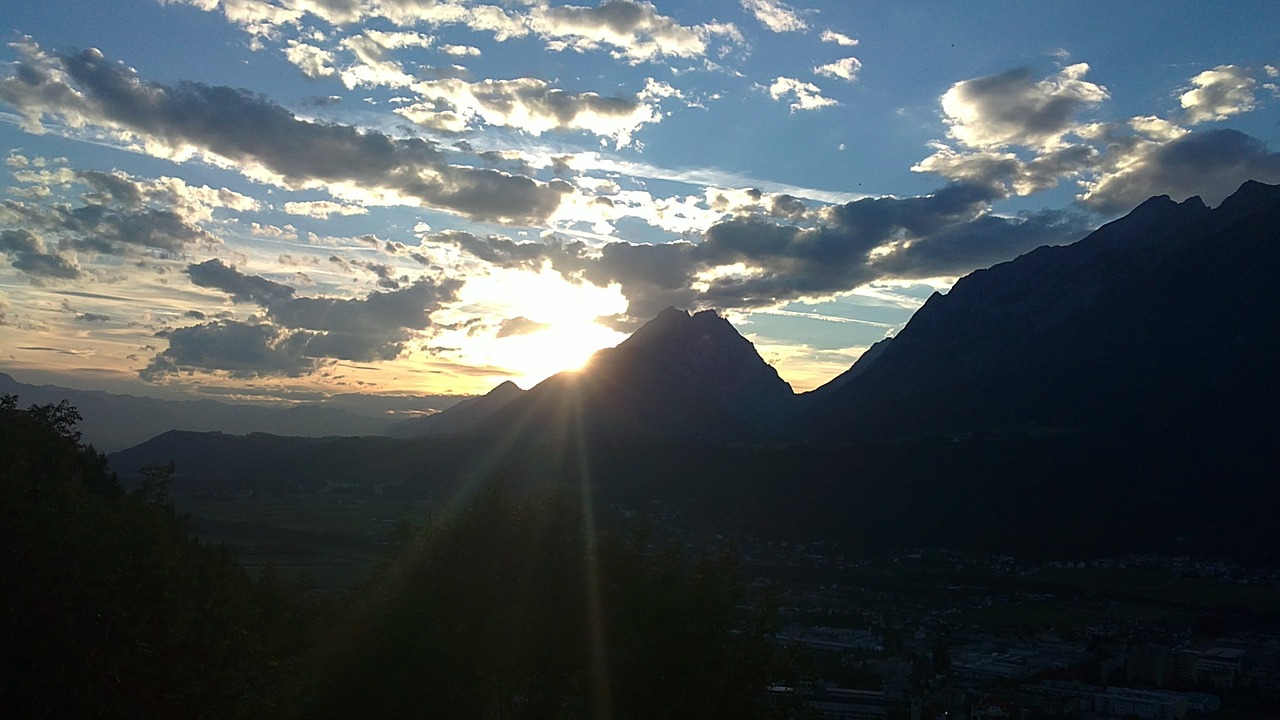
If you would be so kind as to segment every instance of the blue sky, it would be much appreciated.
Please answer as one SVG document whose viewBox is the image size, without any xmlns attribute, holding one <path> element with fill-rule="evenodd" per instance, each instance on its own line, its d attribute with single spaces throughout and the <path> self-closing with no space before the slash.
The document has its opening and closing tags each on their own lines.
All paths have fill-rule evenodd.
<svg viewBox="0 0 1280 720">
<path fill-rule="evenodd" d="M 868 345 L 900 328 L 924 299 L 965 274 L 1043 245 L 1069 243 L 1156 193 L 1217 203 L 1247 179 L 1280 183 L 1280 52 L 1274 39 L 1280 12 L 1274 3 L 782 3 L 769 0 L 583 4 L 444 0 L 17 0 L 0 9 L 0 139 L 8 149 L 0 195 L 0 368 L 23 378 L 157 394 L 204 393 L 260 397 L 353 391 L 477 394 L 509 378 L 526 387 L 615 343 L 664 306 L 719 309 L 799 391 L 813 388 L 848 367 Z"/>
</svg>

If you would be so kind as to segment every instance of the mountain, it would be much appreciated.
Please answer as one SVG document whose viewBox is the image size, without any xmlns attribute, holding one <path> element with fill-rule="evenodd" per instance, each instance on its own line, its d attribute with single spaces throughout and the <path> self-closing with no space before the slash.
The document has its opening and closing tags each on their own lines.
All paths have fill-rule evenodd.
<svg viewBox="0 0 1280 720">
<path fill-rule="evenodd" d="M 17 395 L 21 405 L 54 404 L 66 400 L 79 411 L 83 418 L 79 425 L 84 440 L 106 453 L 133 446 L 168 430 L 217 431 L 239 434 L 266 431 L 287 435 L 314 437 L 334 435 L 380 435 L 387 432 L 391 407 L 414 403 L 419 407 L 428 401 L 438 406 L 454 399 L 445 397 L 394 398 L 375 403 L 367 399 L 334 398 L 335 402 L 343 402 L 368 409 L 368 414 L 315 403 L 297 405 L 286 408 L 218 402 L 213 400 L 170 400 L 76 389 L 52 385 L 36 385 L 19 382 L 8 374 L 0 373 L 0 393 Z"/>
<path fill-rule="evenodd" d="M 390 437 L 403 438 L 447 436 L 460 434 L 472 428 L 514 399 L 522 395 L 526 392 L 510 381 L 504 381 L 487 394 L 462 400 L 455 405 L 440 412 L 399 422 L 392 424 L 387 433 Z"/>
<path fill-rule="evenodd" d="M 759 356 L 754 346 L 712 310 L 693 313 L 668 307 L 616 347 L 599 351 L 581 371 L 554 375 L 507 404 L 473 429 L 474 434 L 534 436 L 570 432 L 600 435 L 731 440 L 755 439 L 792 410 L 796 398 L 789 385 Z"/>
<path fill-rule="evenodd" d="M 1194 197 L 1178 204 L 1166 196 L 1151 198 L 1129 214 L 1069 246 L 1042 247 L 1016 259 L 964 277 L 945 295 L 935 294 L 864 369 L 862 362 L 813 395 L 796 425 L 798 437 L 843 440 L 999 431 L 1056 432 L 1088 429 L 1193 431 L 1274 426 L 1271 408 L 1280 395 L 1274 368 L 1280 364 L 1280 296 L 1274 284 L 1280 265 L 1280 187 L 1249 182 L 1213 210 Z"/>
<path fill-rule="evenodd" d="M 1024 555 L 1095 557 L 1146 552 L 1277 560 L 1273 520 L 1280 512 L 1280 448 L 1273 440 L 1280 428 L 1280 293 L 1272 286 L 1280 264 L 1280 189 L 1250 182 L 1216 208 L 1157 197 L 1071 246 L 1043 248 L 960 280 L 948 294 L 933 296 L 894 340 L 879 343 L 846 373 L 814 392 L 797 397 L 744 339 L 714 313 L 667 309 L 618 347 L 598 353 L 581 372 L 558 375 L 509 400 L 465 434 L 447 438 L 292 438 L 169 433 L 109 459 L 123 475 L 149 463 L 177 460 L 179 489 L 220 494 L 321 492 L 374 493 L 444 502 L 496 478 L 516 487 L 555 482 L 591 490 L 598 502 L 658 511 L 705 531 L 781 539 L 819 539 L 863 554 L 905 547 L 943 547 Z"/>
</svg>

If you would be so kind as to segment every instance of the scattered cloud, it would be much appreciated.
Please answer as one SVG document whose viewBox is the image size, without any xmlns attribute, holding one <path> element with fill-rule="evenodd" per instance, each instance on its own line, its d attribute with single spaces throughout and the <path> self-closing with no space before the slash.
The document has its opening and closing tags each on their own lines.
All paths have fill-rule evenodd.
<svg viewBox="0 0 1280 720">
<path fill-rule="evenodd" d="M 291 189 L 323 189 L 361 196 L 371 201 L 410 203 L 450 211 L 472 219 L 516 223 L 538 223 L 555 211 L 564 188 L 490 169 L 450 165 L 436 144 L 413 138 L 394 138 L 376 131 L 304 120 L 260 96 L 233 88 L 186 82 L 171 86 L 143 81 L 135 72 L 91 49 L 71 55 L 49 55 L 27 40 L 14 74 L 0 81 L 0 99 L 18 108 L 30 130 L 38 128 L 45 118 L 56 118 L 74 128 L 95 125 L 142 139 L 142 149 L 160 156 L 181 159 L 196 151 L 253 177 Z"/>
<path fill-rule="evenodd" d="M 807 30 L 809 26 L 799 15 L 796 9 L 778 0 L 740 0 L 742 7 L 756 18 L 760 23 L 773 32 L 777 33 L 796 32 Z"/>
<path fill-rule="evenodd" d="M 603 97 L 594 93 L 573 93 L 554 88 L 544 81 L 532 78 L 510 80 L 489 80 L 471 83 L 457 78 L 417 83 L 413 86 L 421 101 L 396 109 L 399 114 L 424 126 L 458 132 L 478 123 L 513 128 L 535 135 L 551 131 L 585 131 L 603 137 L 613 138 L 618 146 L 630 145 L 632 134 L 642 126 L 659 120 L 656 107 L 634 98 Z"/>
<path fill-rule="evenodd" d="M 1198 74 L 1191 79 L 1192 88 L 1181 95 L 1180 104 L 1185 112 L 1185 122 L 1189 124 L 1223 120 L 1232 115 L 1253 110 L 1256 106 L 1254 91 L 1256 83 L 1249 70 L 1233 65 L 1222 65 Z"/>
<path fill-rule="evenodd" d="M 528 16 L 528 26 L 546 41 L 549 49 L 558 51 L 571 50 L 582 52 L 608 48 L 615 58 L 633 63 L 657 61 L 666 58 L 691 58 L 705 55 L 708 42 L 713 36 L 722 35 L 732 40 L 741 41 L 741 35 L 734 26 L 725 24 L 683 25 L 671 18 L 660 14 L 651 3 L 628 0 L 606 0 L 596 7 L 572 6 L 534 6 Z"/>
<path fill-rule="evenodd" d="M 856 80 L 863 64 L 855 57 L 847 57 L 833 62 L 815 67 L 814 72 L 818 75 L 836 78 L 851 82 Z"/>
<path fill-rule="evenodd" d="M 858 46 L 859 40 L 835 31 L 828 29 L 824 29 L 820 35 L 821 42 L 825 42 L 834 43 L 840 46 L 849 47 Z"/>
<path fill-rule="evenodd" d="M 194 285 L 222 290 L 234 301 L 261 305 L 265 315 L 243 320 L 226 319 L 162 332 L 158 337 L 167 338 L 170 345 L 138 373 L 141 378 L 154 383 L 176 373 L 223 372 L 233 377 L 304 376 L 335 360 L 358 362 L 389 361 L 401 356 L 412 339 L 433 326 L 432 314 L 448 303 L 456 301 L 462 280 L 421 278 L 404 288 L 387 292 L 374 292 L 360 298 L 298 297 L 293 288 L 257 275 L 248 275 L 215 259 L 188 266 L 186 271 Z"/>
<path fill-rule="evenodd" d="M 766 90 L 774 100 L 780 101 L 790 99 L 789 106 L 792 112 L 799 111 L 815 110 L 840 104 L 836 100 L 825 97 L 821 94 L 821 89 L 814 84 L 787 77 L 777 77 Z"/>
<path fill-rule="evenodd" d="M 282 206 L 285 212 L 294 215 L 306 216 L 317 219 L 326 219 L 335 215 L 342 215 L 342 216 L 367 214 L 368 210 L 363 206 L 324 200 L 318 201 L 287 202 Z"/>
</svg>

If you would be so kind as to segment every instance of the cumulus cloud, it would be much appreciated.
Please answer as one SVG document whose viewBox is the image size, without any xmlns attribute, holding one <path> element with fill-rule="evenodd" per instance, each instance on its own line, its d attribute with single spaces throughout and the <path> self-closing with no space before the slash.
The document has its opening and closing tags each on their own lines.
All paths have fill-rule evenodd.
<svg viewBox="0 0 1280 720">
<path fill-rule="evenodd" d="M 1127 211 L 1153 195 L 1167 194 L 1178 201 L 1198 195 L 1208 204 L 1215 205 L 1231 194 L 1247 179 L 1272 184 L 1280 183 L 1280 153 L 1270 152 L 1262 141 L 1235 130 L 1223 129 L 1187 134 L 1167 143 L 1136 139 L 1122 145 L 1116 144 L 1109 153 L 1097 177 L 1085 184 L 1081 200 L 1087 206 L 1105 214 L 1114 214 Z"/>
<path fill-rule="evenodd" d="M 193 284 L 219 289 L 236 301 L 260 304 L 266 316 L 245 321 L 224 320 L 166 331 L 159 335 L 169 340 L 169 348 L 157 354 L 138 376 L 149 381 L 158 381 L 169 375 L 187 372 L 224 372 L 236 377 L 303 376 L 334 360 L 368 362 L 392 360 L 403 354 L 410 340 L 433 326 L 432 314 L 445 304 L 456 300 L 462 280 L 423 277 L 404 288 L 387 292 L 374 292 L 360 298 L 297 297 L 293 288 L 259 276 L 245 274 L 214 259 L 186 268 Z"/>
<path fill-rule="evenodd" d="M 1075 128 L 1078 111 L 1108 99 L 1107 88 L 1083 79 L 1090 68 L 1086 63 L 1078 63 L 1064 68 L 1054 75 L 1036 81 L 1028 69 L 1017 69 L 996 75 L 962 81 L 952 86 L 942 97 L 941 101 L 949 136 L 967 146 L 977 148 L 996 148 L 1014 145 L 1048 148 L 1061 144 L 1064 136 Z"/>
<path fill-rule="evenodd" d="M 778 0 L 740 0 L 742 7 L 751 14 L 763 25 L 770 30 L 776 33 L 796 32 L 808 29 L 807 23 L 802 19 L 794 8 Z"/>
<path fill-rule="evenodd" d="M 1237 131 L 1195 132 L 1183 126 L 1219 119 L 1255 108 L 1254 81 L 1247 69 L 1225 65 L 1198 74 L 1190 80 L 1192 88 L 1180 96 L 1185 112 L 1173 120 L 1152 116 L 1138 116 L 1123 122 L 1083 122 L 1076 117 L 1081 110 L 1108 98 L 1106 89 L 1083 79 L 1088 66 L 1080 63 L 1036 82 L 1025 69 L 957 83 L 940 99 L 954 144 L 933 143 L 933 153 L 911 169 L 986 187 L 995 195 L 1025 195 L 1054 186 L 1064 179 L 1074 179 L 1082 191 L 1077 197 L 1083 207 L 1108 216 L 1124 213 L 1152 195 L 1167 194 L 1179 200 L 1198 194 L 1210 205 L 1222 200 L 1248 178 L 1270 183 L 1280 180 L 1276 156 L 1260 141 Z"/>
<path fill-rule="evenodd" d="M 740 40 L 739 32 L 731 25 L 710 24 L 686 27 L 669 17 L 661 15 L 651 3 L 628 0 L 606 0 L 596 7 L 571 6 L 535 6 L 528 15 L 529 27 L 546 40 L 550 49 L 585 51 L 609 48 L 616 58 L 632 62 L 655 61 L 670 57 L 690 58 L 703 55 L 712 36 L 721 35 Z"/>
<path fill-rule="evenodd" d="M 8 255 L 13 268 L 26 273 L 33 278 L 66 279 L 75 279 L 81 275 L 80 270 L 71 262 L 59 254 L 47 252 L 41 237 L 28 230 L 21 229 L 0 230 L 0 254 Z"/>
<path fill-rule="evenodd" d="M 217 289 L 231 296 L 234 302 L 266 305 L 292 297 L 296 289 L 259 276 L 245 274 L 215 258 L 198 264 L 189 264 L 185 271 L 194 285 Z"/>
<path fill-rule="evenodd" d="M 157 382 L 170 375 L 198 371 L 220 371 L 237 378 L 252 378 L 264 376 L 301 376 L 313 372 L 319 364 L 319 359 L 305 355 L 309 335 L 288 332 L 265 322 L 245 322 L 230 320 L 220 320 L 169 331 L 160 335 L 168 340 L 168 348 L 154 357 L 139 373 L 140 378 L 149 382 Z"/>
<path fill-rule="evenodd" d="M 847 57 L 833 62 L 815 67 L 814 72 L 818 75 L 836 78 L 851 82 L 856 80 L 863 64 L 856 57 Z"/>
<path fill-rule="evenodd" d="M 335 215 L 349 216 L 367 214 L 367 208 L 357 205 L 323 200 L 316 201 L 286 202 L 283 206 L 284 211 L 289 214 L 309 217 L 317 219 L 326 219 Z"/>
<path fill-rule="evenodd" d="M 636 98 L 604 97 L 591 92 L 573 93 L 552 87 L 544 81 L 532 77 L 507 80 L 489 80 L 471 83 L 458 79 L 449 79 L 416 83 L 412 88 L 423 100 L 396 110 L 402 115 L 425 126 L 461 130 L 477 121 L 496 126 L 511 127 L 536 135 L 555 130 L 564 131 L 580 130 L 604 137 L 612 137 L 620 147 L 629 144 L 633 133 L 644 124 L 659 121 L 657 108 Z"/>
<path fill-rule="evenodd" d="M 1223 120 L 1232 115 L 1253 110 L 1256 106 L 1254 91 L 1256 82 L 1248 69 L 1233 65 L 1222 65 L 1209 70 L 1203 71 L 1191 79 L 1192 88 L 1181 95 L 1180 103 L 1185 112 L 1185 121 L 1189 124 Z"/>
<path fill-rule="evenodd" d="M 799 110 L 815 110 L 840 104 L 836 100 L 822 96 L 820 88 L 813 84 L 788 77 L 777 77 L 767 89 L 772 99 L 780 101 L 790 99 L 789 106 L 792 112 Z"/>
<path fill-rule="evenodd" d="M 88 50 L 72 55 L 48 55 L 28 41 L 12 75 L 0 80 L 0 99 L 17 108 L 31 128 L 50 116 L 74 127 L 95 125 L 146 139 L 142 146 L 149 152 L 179 159 L 195 151 L 236 167 L 247 175 L 292 189 L 315 188 L 361 194 L 376 200 L 416 204 L 454 212 L 473 219 L 532 224 L 546 219 L 558 206 L 564 187 L 490 169 L 449 165 L 436 145 L 416 138 L 397 139 L 378 132 L 304 120 L 258 95 L 233 88 L 188 82 L 171 86 L 143 81 L 130 69 L 106 60 L 98 50 Z"/>
<path fill-rule="evenodd" d="M 285 56 L 288 61 L 299 68 L 307 77 L 316 78 L 326 77 L 335 75 L 337 71 L 334 65 L 335 57 L 333 53 L 327 50 L 291 39 L 285 49 Z"/>
<path fill-rule="evenodd" d="M 7 200 L 0 204 L 0 226 L 31 228 L 38 230 L 47 238 L 55 238 L 59 249 L 124 256 L 147 250 L 176 254 L 196 245 L 216 245 L 216 238 L 176 210 L 163 208 L 128 209 L 115 203 L 107 204 L 88 203 L 75 207 L 62 203 L 36 204 Z"/>
</svg>

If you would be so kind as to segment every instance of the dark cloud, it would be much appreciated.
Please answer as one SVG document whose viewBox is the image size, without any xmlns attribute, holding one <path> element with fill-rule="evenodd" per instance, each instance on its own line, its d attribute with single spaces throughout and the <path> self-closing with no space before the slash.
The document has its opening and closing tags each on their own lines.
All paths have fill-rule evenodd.
<svg viewBox="0 0 1280 720">
<path fill-rule="evenodd" d="M 177 329 L 166 333 L 170 347 L 155 356 L 151 363 L 138 373 L 142 379 L 154 382 L 170 375 L 197 370 L 204 371 L 222 371 L 239 378 L 250 378 L 262 376 L 300 376 L 312 372 L 318 365 L 317 359 L 305 356 L 304 349 L 310 338 L 309 334 L 291 333 L 267 323 L 249 323 L 233 321 L 217 321 L 194 326 Z"/>
<path fill-rule="evenodd" d="M 110 316 L 94 313 L 81 313 L 76 315 L 76 320 L 84 322 L 107 322 L 111 320 Z"/>
<path fill-rule="evenodd" d="M 540 323 L 521 316 L 511 318 L 507 318 L 502 321 L 496 334 L 497 338 L 531 334 L 548 327 L 546 323 Z"/>
<path fill-rule="evenodd" d="M 83 171 L 77 174 L 94 192 L 85 198 L 96 205 L 118 204 L 127 209 L 136 209 L 141 207 L 143 203 L 143 196 L 138 184 L 119 174 L 96 171 Z"/>
<path fill-rule="evenodd" d="M 346 299 L 315 297 L 297 297 L 271 305 L 267 310 L 271 319 L 286 327 L 331 332 L 374 335 L 406 329 L 422 330 L 431 326 L 431 313 L 445 303 L 455 300 L 463 281 L 455 279 L 434 280 L 422 277 L 404 289 L 388 292 L 374 292 L 364 298 Z"/>
<path fill-rule="evenodd" d="M 1014 218 L 990 215 L 991 188 L 957 182 L 927 196 L 869 198 L 827 208 L 816 225 L 783 224 L 757 216 L 729 219 L 710 228 L 699 243 L 679 242 L 651 245 L 614 242 L 593 250 L 580 243 L 516 243 L 504 238 L 451 234 L 438 236 L 491 263 L 510 268 L 538 268 L 546 261 L 567 278 L 603 286 L 617 283 L 629 303 L 626 315 L 611 319 L 616 327 L 632 327 L 667 306 L 755 309 L 801 298 L 831 296 L 880 279 L 955 276 L 1008 259 L 1042 245 L 1075 241 L 1091 228 L 1083 215 L 1047 211 Z M 719 272 L 715 269 L 741 267 L 741 271 Z"/>
<path fill-rule="evenodd" d="M 391 292 L 375 292 L 363 298 L 296 297 L 294 288 L 254 275 L 247 275 L 214 259 L 186 268 L 194 284 L 222 290 L 239 302 L 254 302 L 264 307 L 265 317 L 248 322 L 225 320 L 172 330 L 163 334 L 171 345 L 138 374 L 150 382 L 178 372 L 219 371 L 242 377 L 307 374 L 334 359 L 358 362 L 388 361 L 400 356 L 415 333 L 432 327 L 431 314 L 445 303 L 456 300 L 462 280 L 422 278 L 404 288 Z"/>
<path fill-rule="evenodd" d="M 34 278 L 73 279 L 80 277 L 81 271 L 60 255 L 46 252 L 42 239 L 34 233 L 25 229 L 0 231 L 0 254 L 9 255 L 12 268 L 26 273 Z"/>
<path fill-rule="evenodd" d="M 0 204 L 0 221 L 10 226 L 40 229 L 49 238 L 56 238 L 59 249 L 84 251 L 106 255 L 126 256 L 147 248 L 177 255 L 195 245 L 213 245 L 219 242 L 215 237 L 174 210 L 153 208 L 131 209 L 120 206 L 118 197 L 112 192 L 94 192 L 86 196 L 87 204 L 74 207 L 61 203 L 36 205 L 7 200 Z M 132 202 L 124 185 L 113 188 L 123 194 L 126 201 Z M 90 176 L 103 181 L 114 176 L 99 174 Z"/>
<path fill-rule="evenodd" d="M 176 146 L 191 144 L 248 168 L 263 167 L 281 177 L 285 186 L 296 187 L 341 183 L 392 191 L 428 206 L 450 210 L 477 220 L 529 223 L 545 220 L 558 206 L 564 187 L 490 169 L 449 165 L 435 143 L 415 138 L 393 138 L 378 132 L 303 120 L 263 97 L 241 89 L 190 82 L 168 85 L 144 81 L 122 64 L 106 60 L 97 50 L 50 56 L 29 45 L 25 49 L 27 59 L 16 64 L 14 74 L 0 82 L 0 98 L 19 109 L 31 124 L 48 114 L 62 115 L 70 120 L 118 128 Z"/>
<path fill-rule="evenodd" d="M 257 275 L 247 275 L 215 258 L 198 264 L 190 264 L 185 271 L 195 285 L 203 287 L 218 289 L 231 296 L 234 302 L 266 305 L 292 297 L 295 292 L 294 288 Z"/>
<path fill-rule="evenodd" d="M 1179 201 L 1198 195 L 1208 204 L 1215 205 L 1231 194 L 1247 179 L 1271 184 L 1280 183 L 1280 153 L 1270 152 L 1262 141 L 1235 130 L 1221 129 L 1188 134 L 1165 144 L 1144 143 L 1113 147 L 1105 160 L 1115 168 L 1092 185 L 1083 200 L 1084 205 L 1104 215 L 1125 213 L 1152 195 L 1166 194 Z"/>
</svg>

